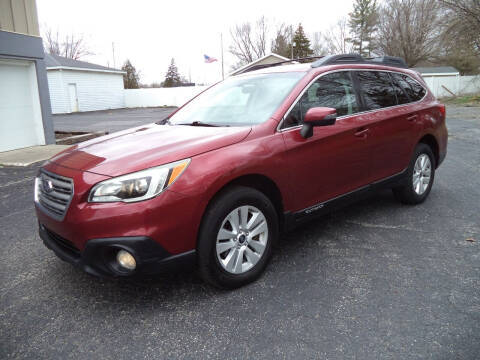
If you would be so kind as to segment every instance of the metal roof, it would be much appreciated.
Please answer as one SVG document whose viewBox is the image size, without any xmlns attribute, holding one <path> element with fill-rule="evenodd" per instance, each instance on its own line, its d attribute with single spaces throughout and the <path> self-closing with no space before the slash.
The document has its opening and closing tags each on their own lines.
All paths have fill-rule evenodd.
<svg viewBox="0 0 480 360">
<path fill-rule="evenodd" d="M 422 74 L 459 74 L 459 71 L 455 68 L 451 66 L 441 66 L 437 67 L 420 67 L 410 68 Z"/>
<path fill-rule="evenodd" d="M 48 69 L 63 68 L 84 70 L 97 71 L 116 72 L 123 73 L 123 71 L 121 70 L 107 67 L 82 61 L 67 58 L 56 55 L 49 54 L 45 54 L 45 60 L 46 68 Z"/>
</svg>

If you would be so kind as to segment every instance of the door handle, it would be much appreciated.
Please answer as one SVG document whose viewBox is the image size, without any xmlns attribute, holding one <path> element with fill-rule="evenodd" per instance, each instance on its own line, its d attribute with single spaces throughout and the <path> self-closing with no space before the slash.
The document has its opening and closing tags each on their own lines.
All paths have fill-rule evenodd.
<svg viewBox="0 0 480 360">
<path fill-rule="evenodd" d="M 415 115 L 411 115 L 407 117 L 407 120 L 411 122 L 412 122 L 418 119 L 418 115 L 414 114 Z"/>
<path fill-rule="evenodd" d="M 354 136 L 359 137 L 365 138 L 366 137 L 370 130 L 367 128 L 360 128 L 356 133 L 355 131 Z"/>
</svg>

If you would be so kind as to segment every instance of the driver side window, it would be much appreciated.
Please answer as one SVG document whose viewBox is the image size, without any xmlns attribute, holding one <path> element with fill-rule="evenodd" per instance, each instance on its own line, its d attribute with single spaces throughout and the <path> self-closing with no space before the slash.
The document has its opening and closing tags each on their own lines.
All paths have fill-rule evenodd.
<svg viewBox="0 0 480 360">
<path fill-rule="evenodd" d="M 307 111 L 313 107 L 325 107 L 336 108 L 338 116 L 349 115 L 358 112 L 359 108 L 357 103 L 350 72 L 344 71 L 327 74 L 317 79 L 305 92 L 296 104 L 291 110 L 285 119 L 282 128 L 286 128 L 299 125 L 303 123 L 303 119 Z"/>
</svg>

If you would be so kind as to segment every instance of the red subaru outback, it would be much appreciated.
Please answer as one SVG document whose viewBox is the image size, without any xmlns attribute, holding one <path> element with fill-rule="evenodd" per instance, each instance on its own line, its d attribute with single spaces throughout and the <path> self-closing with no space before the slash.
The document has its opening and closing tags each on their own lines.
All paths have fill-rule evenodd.
<svg viewBox="0 0 480 360">
<path fill-rule="evenodd" d="M 94 275 L 119 277 L 159 272 L 174 265 L 197 264 L 203 278 L 216 286 L 234 288 L 254 280 L 264 271 L 280 232 L 382 187 L 392 188 L 395 196 L 403 203 L 418 204 L 425 200 L 432 188 L 435 171 L 446 156 L 447 138 L 445 107 L 436 100 L 418 74 L 407 69 L 403 60 L 391 57 L 367 60 L 355 55 L 336 55 L 322 58 L 312 63 L 280 64 L 266 66 L 229 78 L 210 88 L 158 123 L 122 131 L 76 145 L 50 159 L 40 170 L 35 185 L 35 202 L 41 238 L 59 257 Z"/>
</svg>

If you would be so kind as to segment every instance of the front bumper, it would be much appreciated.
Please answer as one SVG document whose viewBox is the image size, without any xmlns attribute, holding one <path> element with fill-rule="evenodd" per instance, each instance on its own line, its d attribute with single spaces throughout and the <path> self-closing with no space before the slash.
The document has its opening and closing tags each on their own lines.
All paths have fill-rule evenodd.
<svg viewBox="0 0 480 360">
<path fill-rule="evenodd" d="M 171 271 L 180 268 L 187 268 L 193 266 L 196 262 L 196 255 L 195 250 L 173 255 L 168 252 L 159 244 L 153 240 L 147 237 L 126 237 L 95 239 L 89 240 L 81 252 L 73 243 L 48 229 L 43 224 L 39 224 L 39 234 L 45 245 L 55 253 L 58 257 L 92 275 L 103 277 L 130 277 L 140 275 L 145 275 Z M 116 263 L 116 253 L 121 249 L 126 250 L 132 254 L 135 258 L 137 265 L 136 269 L 132 271 L 121 270 Z"/>
</svg>

